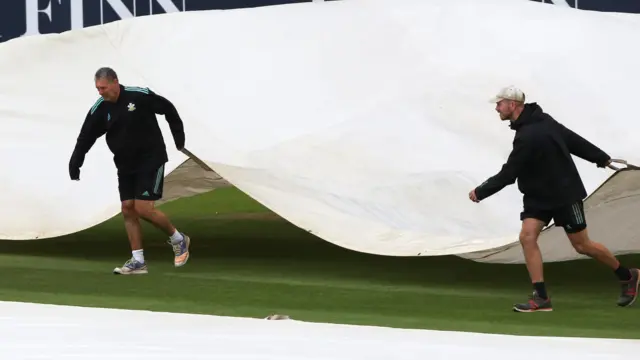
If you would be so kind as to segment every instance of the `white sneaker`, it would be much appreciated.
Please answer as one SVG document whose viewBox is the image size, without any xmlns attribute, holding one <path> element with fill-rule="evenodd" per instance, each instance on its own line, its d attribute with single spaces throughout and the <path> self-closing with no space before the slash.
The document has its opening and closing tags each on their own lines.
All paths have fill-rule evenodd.
<svg viewBox="0 0 640 360">
<path fill-rule="evenodd" d="M 174 254 L 174 267 L 180 267 L 187 263 L 190 256 L 190 250 L 189 252 L 190 242 L 190 237 L 182 233 L 184 239 L 176 244 L 172 244 L 170 239 L 168 243 L 172 246 Z"/>
<path fill-rule="evenodd" d="M 116 267 L 113 271 L 114 274 L 128 275 L 147 274 L 148 270 L 146 263 L 142 263 L 138 261 L 134 258 L 130 258 L 132 259 L 127 260 L 124 265 L 120 268 Z"/>
</svg>

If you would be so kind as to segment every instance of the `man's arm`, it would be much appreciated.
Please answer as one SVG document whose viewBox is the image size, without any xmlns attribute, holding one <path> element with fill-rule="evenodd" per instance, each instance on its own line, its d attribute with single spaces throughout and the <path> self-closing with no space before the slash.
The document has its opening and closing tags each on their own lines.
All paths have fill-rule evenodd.
<svg viewBox="0 0 640 360">
<path fill-rule="evenodd" d="M 169 125 L 177 150 L 183 150 L 185 143 L 185 136 L 183 123 L 176 108 L 168 99 L 149 90 L 149 97 L 152 110 L 157 114 L 164 115 Z"/>
<path fill-rule="evenodd" d="M 71 180 L 78 180 L 79 178 L 80 169 L 84 162 L 86 155 L 95 143 L 97 139 L 105 133 L 104 127 L 100 126 L 99 119 L 101 112 L 94 109 L 92 109 L 87 114 L 84 121 L 77 139 L 76 144 L 69 162 L 69 169 Z"/>
<path fill-rule="evenodd" d="M 524 137 L 515 137 L 513 144 L 513 149 L 506 162 L 498 173 L 488 179 L 475 189 L 476 199 L 480 201 L 498 192 L 508 185 L 513 184 L 516 180 L 522 169 L 525 165 L 528 159 L 533 152 L 532 139 Z"/>
<path fill-rule="evenodd" d="M 557 123 L 558 127 L 562 136 L 566 143 L 571 154 L 575 155 L 587 161 L 594 163 L 599 167 L 605 167 L 611 158 L 608 154 L 590 142 L 558 122 Z"/>
</svg>

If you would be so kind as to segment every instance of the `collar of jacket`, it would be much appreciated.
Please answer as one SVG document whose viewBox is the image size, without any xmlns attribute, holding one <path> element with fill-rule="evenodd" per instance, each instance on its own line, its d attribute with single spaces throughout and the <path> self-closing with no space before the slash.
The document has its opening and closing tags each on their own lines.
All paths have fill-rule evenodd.
<svg viewBox="0 0 640 360">
<path fill-rule="evenodd" d="M 542 114 L 543 114 L 542 108 L 538 104 L 534 102 L 535 103 L 529 103 L 524 105 L 524 109 L 519 116 L 515 121 L 511 121 L 509 126 L 512 130 L 517 131 L 522 127 L 532 123 L 536 123 L 543 120 Z"/>
<path fill-rule="evenodd" d="M 125 100 L 123 100 L 125 92 L 125 86 L 121 84 L 119 84 L 120 91 L 117 101 L 116 99 L 116 103 L 121 103 L 121 102 Z"/>
</svg>

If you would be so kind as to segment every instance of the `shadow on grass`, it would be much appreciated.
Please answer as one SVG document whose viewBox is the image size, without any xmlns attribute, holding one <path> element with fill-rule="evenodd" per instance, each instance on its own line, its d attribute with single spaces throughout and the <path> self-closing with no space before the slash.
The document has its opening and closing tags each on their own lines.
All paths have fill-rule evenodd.
<svg viewBox="0 0 640 360">
<path fill-rule="evenodd" d="M 260 266 L 302 274 L 307 273 L 321 273 L 328 277 L 367 279 L 397 284 L 458 284 L 475 288 L 490 287 L 494 289 L 502 287 L 513 287 L 515 283 L 522 284 L 522 289 L 527 290 L 528 276 L 524 265 L 483 264 L 453 256 L 431 257 L 400 257 L 380 256 L 356 252 L 341 248 L 325 241 L 283 220 L 234 220 L 228 217 L 221 220 L 216 218 L 191 220 L 174 215 L 175 220 L 192 238 L 193 261 L 189 264 L 198 269 L 213 266 L 251 263 L 251 267 Z M 0 253 L 27 256 L 111 261 L 122 262 L 131 254 L 121 220 L 117 217 L 92 229 L 61 238 L 27 241 L 0 241 Z M 591 259 L 568 262 L 545 264 L 546 275 L 555 286 L 567 286 L 572 288 L 593 289 L 595 283 L 611 284 L 613 273 Z M 145 257 L 150 261 L 165 261 L 171 250 L 164 235 L 146 223 L 143 230 L 145 237 Z M 624 263 L 640 264 L 640 256 L 622 256 Z"/>
</svg>

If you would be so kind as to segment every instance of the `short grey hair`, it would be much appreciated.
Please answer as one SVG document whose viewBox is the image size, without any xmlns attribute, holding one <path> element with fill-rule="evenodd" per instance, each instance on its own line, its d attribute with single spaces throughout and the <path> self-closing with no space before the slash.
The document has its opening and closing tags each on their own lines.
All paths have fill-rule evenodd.
<svg viewBox="0 0 640 360">
<path fill-rule="evenodd" d="M 105 78 L 110 81 L 113 81 L 118 79 L 116 72 L 111 68 L 109 67 L 103 67 L 99 69 L 98 69 L 95 74 L 95 80 Z"/>
</svg>

